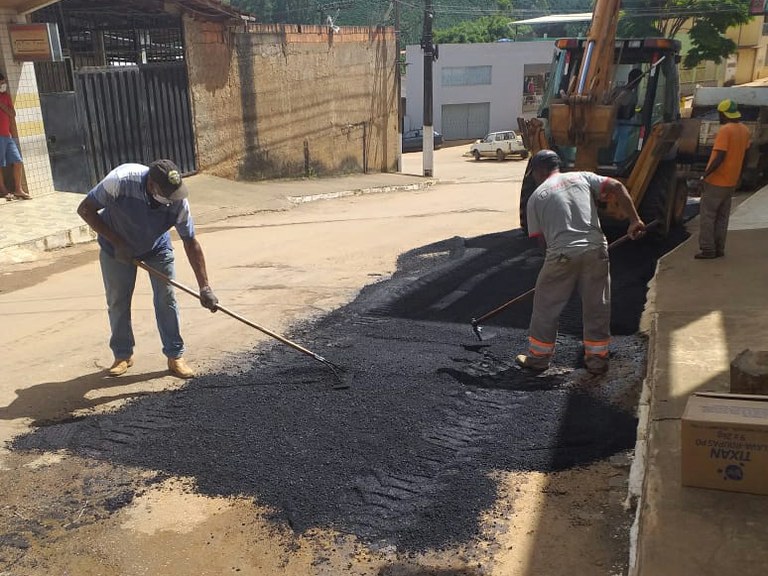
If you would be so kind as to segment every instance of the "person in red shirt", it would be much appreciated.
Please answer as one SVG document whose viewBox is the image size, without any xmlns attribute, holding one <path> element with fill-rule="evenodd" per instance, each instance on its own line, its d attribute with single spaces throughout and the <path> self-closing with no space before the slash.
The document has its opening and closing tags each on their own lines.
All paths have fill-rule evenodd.
<svg viewBox="0 0 768 576">
<path fill-rule="evenodd" d="M 4 74 L 0 73 L 0 166 L 4 167 L 10 164 L 13 168 L 14 191 L 12 193 L 6 188 L 4 178 L 0 178 L 0 197 L 10 201 L 15 198 L 24 199 L 31 199 L 30 195 L 22 189 L 22 158 L 15 140 L 18 136 L 15 122 L 16 113 L 8 89 L 8 83 Z"/>
<path fill-rule="evenodd" d="M 717 108 L 719 114 L 721 126 L 715 139 L 710 158 L 704 174 L 701 180 L 700 223 L 699 243 L 701 251 L 694 256 L 698 259 L 713 259 L 725 256 L 725 247 L 731 204 L 731 198 L 739 182 L 746 153 L 750 145 L 750 134 L 748 128 L 740 122 L 741 116 L 736 102 L 727 99 L 720 102 Z"/>
</svg>

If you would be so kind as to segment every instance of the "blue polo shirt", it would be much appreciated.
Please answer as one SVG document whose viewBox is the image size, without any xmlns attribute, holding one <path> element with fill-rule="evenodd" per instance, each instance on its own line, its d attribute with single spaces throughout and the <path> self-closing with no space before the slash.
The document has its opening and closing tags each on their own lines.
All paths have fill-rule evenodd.
<svg viewBox="0 0 768 576">
<path fill-rule="evenodd" d="M 195 235 L 194 224 L 191 214 L 189 204 L 186 198 L 166 206 L 151 202 L 146 188 L 149 168 L 140 164 L 123 164 L 114 169 L 88 193 L 87 197 L 100 208 L 100 216 L 105 223 L 129 244 L 133 256 L 141 259 L 172 248 L 169 230 L 174 226 L 182 239 L 192 239 Z M 114 248 L 107 239 L 99 235 L 98 240 L 100 246 L 110 254 L 114 256 Z"/>
</svg>

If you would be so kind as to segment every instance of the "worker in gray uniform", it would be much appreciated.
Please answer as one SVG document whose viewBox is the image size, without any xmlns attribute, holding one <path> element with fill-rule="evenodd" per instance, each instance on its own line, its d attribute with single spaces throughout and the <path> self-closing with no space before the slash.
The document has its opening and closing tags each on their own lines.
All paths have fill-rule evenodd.
<svg viewBox="0 0 768 576">
<path fill-rule="evenodd" d="M 640 218 L 625 186 L 617 180 L 587 172 L 561 173 L 559 156 L 553 150 L 541 150 L 530 160 L 531 175 L 538 186 L 527 203 L 527 217 L 529 236 L 537 237 L 546 244 L 545 262 L 537 278 L 529 336 L 529 351 L 527 355 L 517 355 L 516 362 L 522 367 L 542 372 L 548 368 L 554 352 L 560 314 L 576 287 L 582 299 L 583 321 L 583 338 L 586 368 L 592 374 L 603 374 L 608 370 L 610 334 L 610 280 L 607 242 L 600 224 L 596 202 L 615 198 L 623 212 L 629 216 L 628 236 L 635 240 L 645 233 L 645 225 Z"/>
</svg>

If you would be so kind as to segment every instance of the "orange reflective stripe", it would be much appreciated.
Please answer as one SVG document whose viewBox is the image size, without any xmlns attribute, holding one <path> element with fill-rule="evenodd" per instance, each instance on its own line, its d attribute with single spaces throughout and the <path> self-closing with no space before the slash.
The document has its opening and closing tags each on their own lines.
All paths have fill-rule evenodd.
<svg viewBox="0 0 768 576">
<path fill-rule="evenodd" d="M 533 348 L 529 348 L 529 355 L 534 357 L 541 358 L 550 357 L 553 355 L 552 352 L 542 352 L 538 351 Z"/>
<path fill-rule="evenodd" d="M 610 355 L 608 350 L 602 351 L 594 351 L 586 350 L 585 348 L 585 356 L 589 356 L 587 357 L 593 356 L 602 358 L 606 358 Z"/>
<path fill-rule="evenodd" d="M 529 337 L 529 352 L 532 356 L 541 357 L 547 357 L 553 354 L 554 347 L 554 343 L 546 343 L 536 339 L 532 337 Z"/>
<path fill-rule="evenodd" d="M 605 340 L 595 341 L 585 340 L 583 341 L 585 352 L 585 356 L 594 356 L 603 358 L 609 356 L 609 348 L 610 340 Z"/>
<path fill-rule="evenodd" d="M 553 349 L 555 345 L 554 343 L 549 343 L 538 340 L 535 338 L 531 336 L 529 336 L 529 342 L 533 345 L 535 345 L 544 348 Z"/>
</svg>

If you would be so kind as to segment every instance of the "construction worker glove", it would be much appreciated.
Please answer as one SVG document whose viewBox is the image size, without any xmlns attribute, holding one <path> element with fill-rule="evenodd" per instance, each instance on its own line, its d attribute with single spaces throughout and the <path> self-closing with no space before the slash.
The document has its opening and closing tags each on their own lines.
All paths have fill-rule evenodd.
<svg viewBox="0 0 768 576">
<path fill-rule="evenodd" d="M 212 290 L 209 286 L 206 286 L 200 290 L 200 299 L 202 306 L 208 309 L 212 312 L 215 312 L 218 308 L 218 299 Z"/>
</svg>

